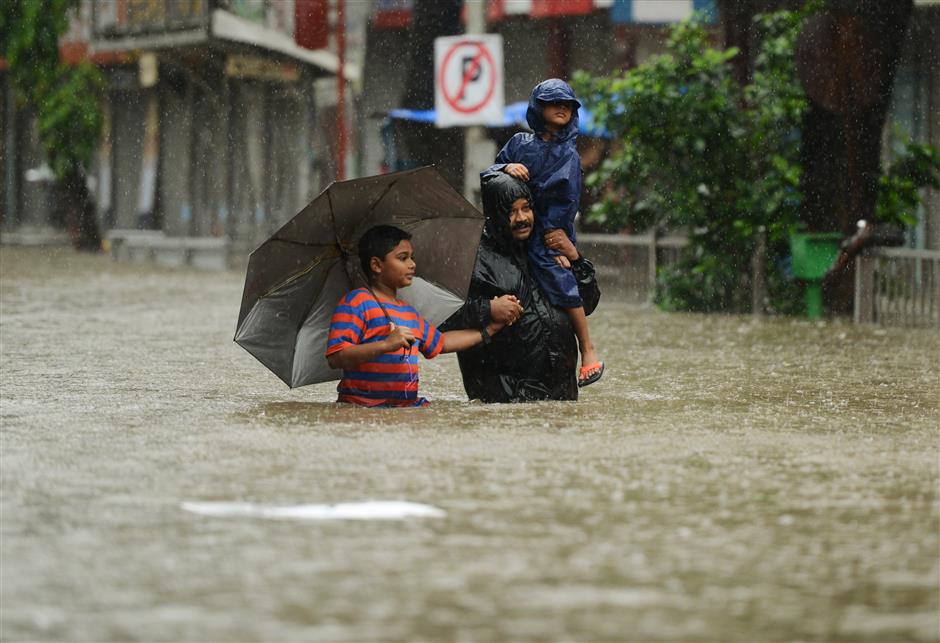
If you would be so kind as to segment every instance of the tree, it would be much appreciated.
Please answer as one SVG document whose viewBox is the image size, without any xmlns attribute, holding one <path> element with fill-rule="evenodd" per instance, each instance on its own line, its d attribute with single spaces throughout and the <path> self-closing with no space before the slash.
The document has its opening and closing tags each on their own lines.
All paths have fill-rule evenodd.
<svg viewBox="0 0 940 643">
<path fill-rule="evenodd" d="M 804 15 L 799 13 L 780 12 L 760 17 L 756 26 L 761 36 L 751 82 L 742 89 L 737 82 L 733 61 L 739 52 L 735 49 L 720 50 L 709 47 L 706 29 L 697 21 L 678 24 L 670 36 L 667 55 L 655 57 L 619 77 L 593 78 L 580 74 L 576 80 L 579 94 L 621 144 L 588 180 L 589 186 L 609 186 L 613 190 L 588 213 L 588 217 L 615 232 L 627 225 L 639 230 L 655 227 L 688 229 L 691 243 L 680 263 L 662 273 L 658 300 L 665 308 L 688 310 L 744 310 L 749 304 L 748 289 L 743 287 L 758 230 L 766 231 L 771 258 L 768 270 L 771 301 L 777 309 L 786 309 L 795 298 L 784 276 L 781 259 L 786 256 L 788 235 L 797 221 L 800 177 L 798 127 L 807 104 L 795 77 L 791 50 Z"/>
<path fill-rule="evenodd" d="M 874 221 L 898 229 L 915 226 L 917 222 L 917 211 L 922 202 L 920 190 L 924 188 L 940 189 L 940 151 L 927 144 L 916 143 L 909 138 L 906 133 L 899 131 L 894 136 L 898 142 L 892 160 L 879 179 L 878 194 L 874 209 Z"/>
<path fill-rule="evenodd" d="M 810 99 L 810 107 L 803 120 L 804 142 L 801 158 L 806 174 L 804 181 L 805 198 L 800 218 L 812 229 L 852 232 L 858 219 L 873 220 L 879 186 L 882 134 L 890 102 L 891 92 L 912 7 L 912 0 L 880 1 L 862 0 L 858 2 L 828 2 L 826 10 L 808 21 L 798 42 L 797 63 L 801 81 Z"/>
<path fill-rule="evenodd" d="M 889 107 L 892 87 L 913 5 L 912 0 L 885 2 L 878 0 L 827 0 L 825 10 L 808 22 L 798 42 L 797 62 L 800 79 L 810 99 L 810 106 L 803 120 L 804 143 L 800 157 L 805 173 L 803 202 L 800 218 L 812 230 L 851 233 L 860 218 L 878 224 L 876 205 L 880 191 L 882 136 Z M 827 276 L 825 293 L 831 309 L 842 314 L 852 310 L 854 282 L 850 263 L 846 268 Z"/>
<path fill-rule="evenodd" d="M 912 0 L 885 2 L 878 0 L 813 0 L 814 15 L 806 20 L 796 44 L 796 61 L 799 79 L 810 101 L 802 125 L 804 143 L 801 149 L 801 161 L 805 172 L 803 184 L 805 193 L 800 219 L 814 230 L 850 232 L 858 218 L 878 219 L 875 205 L 879 192 L 882 131 L 889 106 L 893 82 L 912 9 Z M 727 46 L 737 48 L 743 53 L 735 59 L 736 77 L 743 86 L 749 79 L 752 56 L 748 55 L 755 34 L 751 24 L 754 14 L 774 8 L 792 8 L 797 0 L 717 0 Z"/>
<path fill-rule="evenodd" d="M 740 53 L 732 59 L 735 79 L 742 87 L 749 84 L 758 41 L 760 37 L 754 18 L 758 15 L 783 10 L 796 11 L 805 10 L 806 0 L 716 0 L 717 11 L 724 36 L 724 44 L 726 48 L 734 48 Z M 821 5 L 822 0 L 814 0 L 815 5 Z"/>
<path fill-rule="evenodd" d="M 61 197 L 57 201 L 76 249 L 96 251 L 100 249 L 101 238 L 95 215 L 95 206 L 86 185 L 85 168 L 90 164 L 101 134 L 102 118 L 99 97 L 102 81 L 100 73 L 88 61 L 71 67 L 59 59 L 58 41 L 68 24 L 69 12 L 77 0 L 5 0 L 0 17 L 0 41 L 3 47 L 2 53 L 9 65 L 12 82 L 19 100 L 29 104 L 35 109 L 40 137 L 45 155 L 57 179 Z"/>
</svg>

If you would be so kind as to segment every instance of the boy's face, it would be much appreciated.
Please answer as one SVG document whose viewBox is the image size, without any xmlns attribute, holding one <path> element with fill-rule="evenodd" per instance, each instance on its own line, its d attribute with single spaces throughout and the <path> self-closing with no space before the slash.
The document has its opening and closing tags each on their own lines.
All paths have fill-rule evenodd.
<svg viewBox="0 0 940 643">
<path fill-rule="evenodd" d="M 542 115 L 547 127 L 550 131 L 558 131 L 565 127 L 571 120 L 573 112 L 571 103 L 567 101 L 544 103 Z"/>
<path fill-rule="evenodd" d="M 533 228 L 535 216 L 528 199 L 524 198 L 520 198 L 513 202 L 509 214 L 509 223 L 512 236 L 514 241 L 525 241 L 530 235 Z"/>
<path fill-rule="evenodd" d="M 380 260 L 377 256 L 371 259 L 371 266 L 374 280 L 391 289 L 396 290 L 411 285 L 415 273 L 416 265 L 413 256 L 413 248 L 410 240 L 403 240 Z"/>
</svg>

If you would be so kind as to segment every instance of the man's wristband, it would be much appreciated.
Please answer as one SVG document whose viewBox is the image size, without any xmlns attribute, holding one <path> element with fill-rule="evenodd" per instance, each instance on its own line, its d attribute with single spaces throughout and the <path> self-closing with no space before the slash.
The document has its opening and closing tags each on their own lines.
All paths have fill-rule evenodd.
<svg viewBox="0 0 940 643">
<path fill-rule="evenodd" d="M 491 337 L 485 328 L 481 328 L 480 331 L 482 339 L 482 345 L 489 345 L 491 342 Z"/>
</svg>

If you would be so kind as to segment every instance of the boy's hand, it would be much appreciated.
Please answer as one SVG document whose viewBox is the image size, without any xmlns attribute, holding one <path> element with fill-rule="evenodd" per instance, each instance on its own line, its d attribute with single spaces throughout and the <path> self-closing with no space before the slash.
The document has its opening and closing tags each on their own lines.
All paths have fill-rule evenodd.
<svg viewBox="0 0 940 643">
<path fill-rule="evenodd" d="M 410 347 L 416 340 L 410 328 L 399 326 L 393 323 L 389 323 L 390 332 L 388 337 L 384 340 L 389 349 L 385 352 L 390 352 L 398 349 Z"/>
<path fill-rule="evenodd" d="M 553 257 L 556 263 L 563 268 L 570 269 L 571 265 L 569 260 L 565 256 L 561 255 L 557 255 Z"/>
<path fill-rule="evenodd" d="M 490 302 L 490 317 L 493 322 L 505 325 L 511 325 L 521 316 L 523 309 L 517 297 L 513 295 L 504 295 L 499 297 L 494 297 Z"/>
<path fill-rule="evenodd" d="M 509 163 L 504 166 L 503 171 L 514 178 L 524 181 L 529 181 L 529 172 L 526 166 L 520 163 Z"/>
</svg>

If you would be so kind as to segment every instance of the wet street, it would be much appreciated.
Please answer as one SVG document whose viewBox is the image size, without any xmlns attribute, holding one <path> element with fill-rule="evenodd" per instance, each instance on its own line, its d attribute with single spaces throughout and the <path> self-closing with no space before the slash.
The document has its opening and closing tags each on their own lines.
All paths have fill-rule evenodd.
<svg viewBox="0 0 940 643">
<path fill-rule="evenodd" d="M 940 333 L 783 319 L 754 324 L 749 318 L 665 314 L 603 299 L 590 325 L 608 372 L 576 402 L 491 406 L 466 402 L 453 354 L 422 363 L 421 391 L 434 403 L 427 410 L 381 411 L 336 407 L 334 383 L 291 391 L 232 341 L 243 282 L 242 272 L 202 272 L 113 263 L 107 256 L 4 247 L 0 253 L 0 377 L 2 440 L 2 641 L 603 640 L 753 641 L 758 640 L 938 640 L 940 599 Z M 229 502 L 287 505 L 368 501 L 420 502 L 441 512 L 395 520 L 328 520 L 202 515 L 184 509 L 183 503 Z"/>
</svg>

